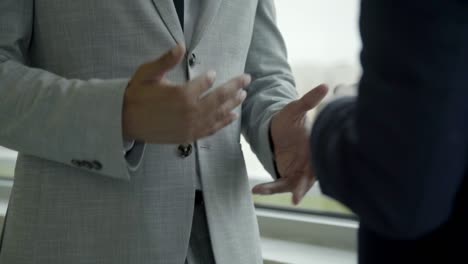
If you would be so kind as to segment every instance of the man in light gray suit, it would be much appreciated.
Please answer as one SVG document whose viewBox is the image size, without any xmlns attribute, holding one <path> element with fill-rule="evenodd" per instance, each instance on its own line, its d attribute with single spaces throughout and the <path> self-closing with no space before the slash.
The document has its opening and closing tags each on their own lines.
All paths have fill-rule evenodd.
<svg viewBox="0 0 468 264">
<path fill-rule="evenodd" d="M 296 204 L 315 182 L 309 167 L 308 133 L 305 124 L 305 113 L 316 105 L 325 94 L 327 88 L 319 87 L 298 100 L 283 41 L 275 22 L 274 4 L 272 0 L 212 0 L 176 2 L 172 0 L 97 0 L 1 0 L 0 8 L 0 144 L 19 151 L 14 184 L 5 225 L 0 255 L 0 264 L 75 264 L 220 263 L 261 263 L 260 240 L 240 142 L 241 131 L 265 167 L 277 179 L 287 182 Z M 159 59 L 144 64 L 156 55 Z"/>
</svg>

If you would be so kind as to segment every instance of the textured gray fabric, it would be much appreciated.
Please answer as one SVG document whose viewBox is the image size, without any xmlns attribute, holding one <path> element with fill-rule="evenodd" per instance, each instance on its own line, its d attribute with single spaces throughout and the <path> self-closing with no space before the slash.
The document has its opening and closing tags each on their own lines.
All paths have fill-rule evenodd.
<svg viewBox="0 0 468 264">
<path fill-rule="evenodd" d="M 184 33 L 186 46 L 190 46 L 196 26 L 197 26 L 201 10 L 200 7 L 204 0 L 184 0 Z M 198 190 L 203 190 L 200 174 L 197 170 L 194 181 L 195 187 Z"/>
<path fill-rule="evenodd" d="M 186 61 L 169 73 L 168 78 L 175 82 L 184 82 L 214 68 L 218 74 L 216 86 L 246 71 L 255 77 L 242 110 L 242 119 L 214 135 L 198 141 L 195 153 L 185 159 L 179 157 L 176 145 L 154 145 L 138 142 L 124 155 L 121 127 L 121 118 L 123 95 L 129 78 L 140 64 L 158 57 L 184 38 L 172 0 L 99 1 L 87 0 L 1 0 L 0 5 L 0 139 L 0 144 L 19 151 L 3 246 L 0 253 L 0 264 L 106 264 L 185 263 L 190 236 L 194 194 L 194 175 L 198 167 L 202 181 L 213 252 L 217 263 L 262 263 L 259 233 L 240 143 L 241 128 L 267 170 L 273 174 L 272 155 L 267 136 L 271 116 L 296 96 L 283 42 L 274 21 L 274 5 L 272 0 L 205 0 L 188 52 L 197 54 L 197 65 L 189 67 Z M 74 160 L 100 161 L 102 170 L 76 167 L 70 162 Z"/>
<path fill-rule="evenodd" d="M 191 232 L 189 246 L 187 254 L 186 264 L 215 264 L 214 256 L 212 250 L 208 224 L 206 218 L 205 210 L 203 204 L 199 204 L 195 206 Z"/>
</svg>

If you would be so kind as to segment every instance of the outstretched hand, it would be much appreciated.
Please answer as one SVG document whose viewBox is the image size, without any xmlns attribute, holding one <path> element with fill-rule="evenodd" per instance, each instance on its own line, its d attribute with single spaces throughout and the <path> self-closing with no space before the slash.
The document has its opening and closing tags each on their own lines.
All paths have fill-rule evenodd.
<svg viewBox="0 0 468 264">
<path fill-rule="evenodd" d="M 292 199 L 293 204 L 297 205 L 314 184 L 316 180 L 314 173 L 311 166 L 310 135 L 309 127 L 307 124 L 306 113 L 318 105 L 327 94 L 328 88 L 324 85 L 320 85 L 306 94 L 300 99 L 289 104 L 273 117 L 271 125 L 271 134 L 275 152 L 274 154 L 280 178 L 273 182 L 261 184 L 254 187 L 253 192 L 255 194 L 267 195 L 281 193 L 291 192 L 293 196 Z"/>
</svg>

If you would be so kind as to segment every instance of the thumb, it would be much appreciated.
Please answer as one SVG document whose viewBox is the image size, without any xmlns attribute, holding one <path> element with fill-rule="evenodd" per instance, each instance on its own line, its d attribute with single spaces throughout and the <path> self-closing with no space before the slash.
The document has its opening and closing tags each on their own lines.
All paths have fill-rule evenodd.
<svg viewBox="0 0 468 264">
<path fill-rule="evenodd" d="M 146 66 L 145 77 L 148 79 L 160 81 L 163 77 L 164 79 L 165 74 L 171 70 L 181 62 L 185 55 L 186 48 L 182 45 L 179 44 L 171 50 L 167 52 L 159 58 L 153 61 L 148 63 Z"/>
<path fill-rule="evenodd" d="M 297 101 L 297 108 L 298 114 L 300 114 L 311 110 L 314 108 L 324 99 L 328 92 L 328 88 L 326 85 L 322 84 L 313 89 L 304 95 L 302 98 Z"/>
</svg>

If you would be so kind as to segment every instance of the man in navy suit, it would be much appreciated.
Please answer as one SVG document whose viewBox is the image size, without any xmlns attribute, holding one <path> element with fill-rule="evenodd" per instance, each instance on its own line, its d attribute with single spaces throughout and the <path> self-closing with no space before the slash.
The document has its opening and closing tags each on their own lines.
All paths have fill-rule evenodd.
<svg viewBox="0 0 468 264">
<path fill-rule="evenodd" d="M 364 72 L 359 88 L 359 96 L 337 99 L 326 106 L 316 120 L 311 137 L 313 167 L 324 193 L 344 203 L 360 217 L 359 244 L 359 263 L 393 264 L 410 263 L 467 263 L 468 237 L 468 27 L 468 0 L 363 0 L 360 23 L 363 45 L 361 59 Z M 266 193 L 282 192 L 279 181 L 276 185 L 266 185 L 262 191 Z"/>
</svg>

